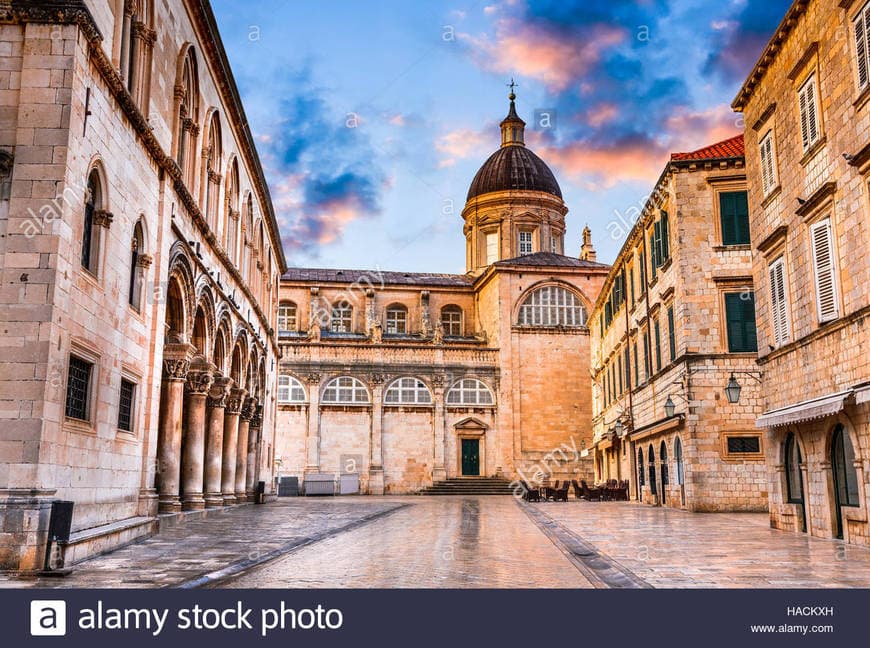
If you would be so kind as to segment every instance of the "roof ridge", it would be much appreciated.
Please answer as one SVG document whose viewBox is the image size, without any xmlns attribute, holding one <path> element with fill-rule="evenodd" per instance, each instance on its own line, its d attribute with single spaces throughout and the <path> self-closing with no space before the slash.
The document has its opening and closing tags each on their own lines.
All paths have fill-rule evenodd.
<svg viewBox="0 0 870 648">
<path fill-rule="evenodd" d="M 737 157 L 743 157 L 745 153 L 744 140 L 744 133 L 740 133 L 725 139 L 692 151 L 671 153 L 670 160 L 672 161 L 714 159 Z"/>
</svg>

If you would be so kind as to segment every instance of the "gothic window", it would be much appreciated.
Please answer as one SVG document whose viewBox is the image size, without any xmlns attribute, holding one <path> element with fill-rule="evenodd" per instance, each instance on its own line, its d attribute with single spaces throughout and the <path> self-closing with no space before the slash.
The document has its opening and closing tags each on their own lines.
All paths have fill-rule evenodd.
<svg viewBox="0 0 870 648">
<path fill-rule="evenodd" d="M 137 222 L 134 228 L 133 236 L 131 241 L 130 264 L 130 275 L 128 291 L 128 303 L 138 312 L 141 307 L 142 279 L 142 270 L 140 266 L 141 257 L 144 251 L 144 236 L 141 222 Z"/>
<path fill-rule="evenodd" d="M 293 331 L 297 330 L 297 305 L 292 302 L 283 302 L 279 305 L 278 312 L 278 331 Z"/>
<path fill-rule="evenodd" d="M 98 221 L 99 212 L 103 209 L 102 202 L 102 191 L 99 173 L 94 168 L 89 175 L 84 209 L 81 256 L 81 266 L 95 276 L 98 271 L 99 243 L 100 235 Z"/>
<path fill-rule="evenodd" d="M 235 157 L 230 166 L 227 178 L 224 219 L 222 236 L 223 236 L 222 244 L 232 263 L 236 263 L 237 245 L 239 225 L 239 173 L 238 162 Z"/>
<path fill-rule="evenodd" d="M 638 483 L 641 488 L 645 485 L 644 458 L 643 451 L 641 447 L 638 450 L 638 459 L 637 463 L 638 469 Z"/>
<path fill-rule="evenodd" d="M 199 113 L 199 96 L 197 64 L 193 49 L 189 48 L 184 54 L 181 69 L 181 77 L 176 84 L 176 95 L 178 103 L 176 142 L 176 162 L 182 171 L 183 179 L 188 188 L 192 190 L 195 168 L 195 162 L 197 157 L 195 151 L 197 120 Z"/>
<path fill-rule="evenodd" d="M 800 449 L 794 433 L 789 433 L 786 439 L 784 451 L 785 459 L 785 470 L 787 498 L 788 502 L 793 503 L 799 503 L 803 502 L 803 492 L 801 468 L 802 459 Z"/>
<path fill-rule="evenodd" d="M 652 444 L 650 444 L 648 448 L 648 469 L 650 489 L 650 493 L 653 495 L 657 494 L 656 470 L 655 467 L 655 452 Z"/>
<path fill-rule="evenodd" d="M 219 113 L 214 110 L 209 123 L 206 154 L 206 167 L 204 171 L 204 214 L 211 228 L 216 230 L 218 226 L 218 198 L 220 191 L 221 178 L 220 173 L 220 167 L 222 155 L 221 130 Z"/>
<path fill-rule="evenodd" d="M 408 331 L 408 310 L 404 305 L 398 304 L 393 304 L 387 307 L 386 314 L 386 333 L 391 334 L 406 334 Z"/>
<path fill-rule="evenodd" d="M 581 327 L 586 324 L 586 311 L 575 294 L 566 288 L 555 286 L 545 286 L 534 291 L 527 297 L 520 309 L 518 323 L 522 326 L 552 326 Z"/>
<path fill-rule="evenodd" d="M 678 436 L 674 442 L 674 449 L 676 473 L 676 484 L 681 486 L 684 482 L 684 471 L 683 452 L 681 440 Z"/>
<path fill-rule="evenodd" d="M 458 381 L 451 387 L 447 395 L 447 403 L 455 405 L 494 405 L 494 398 L 492 393 L 488 387 L 481 381 L 473 378 L 466 378 Z"/>
<path fill-rule="evenodd" d="M 462 310 L 459 306 L 449 305 L 441 309 L 441 322 L 446 336 L 463 336 Z"/>
<path fill-rule="evenodd" d="M 668 456 L 667 451 L 667 447 L 665 441 L 663 440 L 660 445 L 660 460 L 661 482 L 663 487 L 669 484 Z"/>
<path fill-rule="evenodd" d="M 331 312 L 330 327 L 330 331 L 341 333 L 348 333 L 352 332 L 352 308 L 349 304 L 343 303 L 333 307 Z"/>
<path fill-rule="evenodd" d="M 388 387 L 385 393 L 384 402 L 390 404 L 427 405 L 432 404 L 432 397 L 430 392 L 423 381 L 417 378 L 411 377 L 404 377 L 396 380 Z"/>
<path fill-rule="evenodd" d="M 124 2 L 124 9 L 121 16 L 120 67 L 119 71 L 127 89 L 138 107 L 143 111 L 147 109 L 148 95 L 148 87 L 150 83 L 151 55 L 155 34 L 150 26 L 151 18 L 151 2 L 147 0 L 139 0 L 135 2 L 128 0 Z"/>
<path fill-rule="evenodd" d="M 305 391 L 301 382 L 296 378 L 290 375 L 284 374 L 278 375 L 278 383 L 277 398 L 279 403 L 304 403 L 306 399 Z"/>
<path fill-rule="evenodd" d="M 351 404 L 369 403 L 370 401 L 368 392 L 365 386 L 360 380 L 347 376 L 332 379 L 325 387 L 322 395 L 321 402 L 326 403 Z"/>
<path fill-rule="evenodd" d="M 842 424 L 838 424 L 834 430 L 831 446 L 831 465 L 834 476 L 836 501 L 838 506 L 859 506 L 859 487 L 857 473 L 855 467 L 855 454 L 853 445 L 847 432 Z"/>
</svg>

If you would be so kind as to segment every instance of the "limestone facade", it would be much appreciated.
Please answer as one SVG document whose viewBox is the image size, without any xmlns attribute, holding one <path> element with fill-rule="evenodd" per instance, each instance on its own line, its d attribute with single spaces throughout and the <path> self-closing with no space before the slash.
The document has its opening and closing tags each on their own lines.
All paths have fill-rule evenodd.
<svg viewBox="0 0 870 648">
<path fill-rule="evenodd" d="M 591 390 L 587 317 L 609 267 L 596 262 L 588 232 L 585 259 L 563 256 L 565 206 L 555 179 L 542 161 L 523 146 L 522 125 L 512 101 L 509 114 L 502 124 L 502 145 L 475 177 L 463 215 L 468 253 L 466 274 L 434 274 L 355 270 L 290 269 L 280 284 L 279 335 L 282 355 L 278 372 L 278 472 L 301 477 L 317 472 L 358 474 L 363 493 L 413 493 L 445 478 L 487 476 L 533 480 L 536 473 L 567 477 L 589 467 L 579 456 L 591 441 Z"/>
<path fill-rule="evenodd" d="M 673 154 L 646 204 L 608 225 L 612 235 L 626 236 L 591 314 L 595 474 L 598 481 L 629 481 L 631 498 L 647 503 L 697 511 L 766 510 L 767 498 L 764 442 L 754 425 L 761 400 L 755 360 L 752 264 L 749 236 L 742 135 L 690 153 Z M 738 403 L 730 403 L 723 391 L 733 374 L 743 387 Z"/>
<path fill-rule="evenodd" d="M 859 1 L 810 0 L 794 2 L 732 105 L 745 116 L 748 184 L 752 218 L 753 274 L 757 292 L 759 367 L 763 373 L 762 412 L 757 425 L 765 432 L 772 526 L 824 537 L 841 537 L 851 543 L 869 545 L 868 504 L 870 500 L 870 330 L 866 321 L 870 308 L 870 221 L 867 214 L 870 174 L 870 88 L 867 41 L 870 4 Z"/>
<path fill-rule="evenodd" d="M 275 413 L 271 375 L 277 360 L 275 286 L 285 264 L 266 183 L 207 1 L 130 0 L 48 2 L 15 2 L 0 20 L 0 157 L 3 161 L 0 206 L 0 344 L 3 348 L 0 364 L 0 568 L 26 570 L 42 568 L 51 500 L 74 501 L 73 538 L 66 557 L 75 560 L 155 531 L 159 513 L 216 506 L 249 498 L 259 478 L 271 484 Z"/>
</svg>

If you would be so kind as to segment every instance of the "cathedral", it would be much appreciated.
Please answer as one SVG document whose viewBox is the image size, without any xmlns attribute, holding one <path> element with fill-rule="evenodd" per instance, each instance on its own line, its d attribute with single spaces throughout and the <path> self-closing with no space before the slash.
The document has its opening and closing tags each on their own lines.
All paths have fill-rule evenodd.
<svg viewBox="0 0 870 648">
<path fill-rule="evenodd" d="M 565 255 L 566 206 L 557 180 L 547 164 L 524 144 L 525 122 L 518 116 L 512 91 L 507 115 L 501 123 L 501 145 L 484 163 L 471 182 L 462 216 L 466 250 L 465 274 L 440 274 L 342 269 L 289 269 L 282 277 L 279 290 L 278 338 L 281 354 L 277 375 L 276 470 L 279 476 L 343 480 L 345 475 L 363 494 L 414 493 L 455 478 L 516 480 L 591 474 L 592 389 L 588 316 L 610 268 L 596 261 L 589 228 L 584 231 L 580 257 Z"/>
</svg>

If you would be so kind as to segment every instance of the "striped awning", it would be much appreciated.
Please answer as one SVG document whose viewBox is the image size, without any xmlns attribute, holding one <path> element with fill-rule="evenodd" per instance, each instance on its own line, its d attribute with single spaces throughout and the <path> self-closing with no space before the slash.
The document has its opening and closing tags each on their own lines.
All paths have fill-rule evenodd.
<svg viewBox="0 0 870 648">
<path fill-rule="evenodd" d="M 852 389 L 809 400 L 782 408 L 766 412 L 756 419 L 756 428 L 772 428 L 826 417 L 840 412 L 844 407 L 846 401 L 854 393 Z"/>
</svg>

